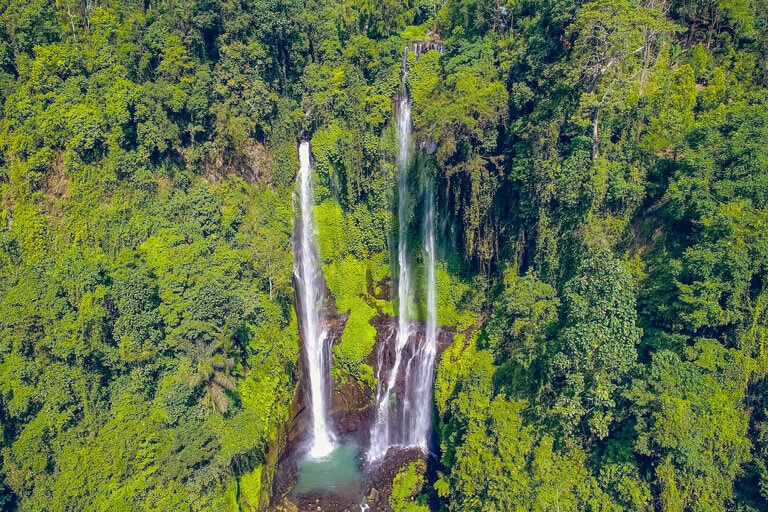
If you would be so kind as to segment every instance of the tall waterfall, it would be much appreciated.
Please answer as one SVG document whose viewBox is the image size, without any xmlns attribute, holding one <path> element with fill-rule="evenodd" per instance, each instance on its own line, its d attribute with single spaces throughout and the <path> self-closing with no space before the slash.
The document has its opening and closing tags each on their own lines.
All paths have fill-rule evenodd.
<svg viewBox="0 0 768 512">
<path fill-rule="evenodd" d="M 299 191 L 300 216 L 293 238 L 295 280 L 301 333 L 303 337 L 309 380 L 309 398 L 312 415 L 312 437 L 309 455 L 314 458 L 325 456 L 333 450 L 333 435 L 329 429 L 327 416 L 328 384 L 331 356 L 330 347 L 326 346 L 327 333 L 322 328 L 323 318 L 322 307 L 324 292 L 315 249 L 315 238 L 316 232 L 313 214 L 314 197 L 312 183 L 312 173 L 309 142 L 302 141 L 299 148 L 300 169 L 298 177 Z"/>
<path fill-rule="evenodd" d="M 429 179 L 425 188 L 424 232 L 423 231 L 426 281 L 426 305 L 427 313 L 424 337 L 409 362 L 406 371 L 405 387 L 407 415 L 404 419 L 410 442 L 427 450 L 431 425 L 431 412 L 432 384 L 437 341 L 437 308 L 435 266 L 434 202 L 432 183 Z"/>
<path fill-rule="evenodd" d="M 408 259 L 408 204 L 409 198 L 408 173 L 411 138 L 411 107 L 406 87 L 407 63 L 407 46 L 403 58 L 403 92 L 396 97 L 396 124 L 398 135 L 397 167 L 399 176 L 398 183 L 398 217 L 399 225 L 398 258 L 399 269 L 398 284 L 398 327 L 395 343 L 395 361 L 391 368 L 385 385 L 378 382 L 376 417 L 371 436 L 371 444 L 368 454 L 369 461 L 383 457 L 390 446 L 420 446 L 426 450 L 430 431 L 431 392 L 436 340 L 436 308 L 434 266 L 434 212 L 431 185 L 428 186 L 424 237 L 427 268 L 427 306 L 428 312 L 427 331 L 420 343 L 412 336 L 414 329 L 409 313 L 412 300 L 412 283 Z M 399 378 L 404 384 L 403 389 L 393 396 Z M 383 356 L 379 352 L 379 367 L 383 366 Z M 419 346 L 408 346 L 412 337 Z M 405 370 L 402 376 L 402 372 L 405 359 Z"/>
</svg>

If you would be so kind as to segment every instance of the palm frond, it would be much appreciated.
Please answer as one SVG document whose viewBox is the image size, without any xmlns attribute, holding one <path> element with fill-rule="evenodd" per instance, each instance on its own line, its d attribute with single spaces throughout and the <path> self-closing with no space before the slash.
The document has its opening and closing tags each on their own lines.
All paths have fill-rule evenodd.
<svg viewBox="0 0 768 512">
<path fill-rule="evenodd" d="M 227 368 L 227 359 L 222 354 L 218 354 L 211 359 L 211 364 L 215 369 L 219 370 L 223 370 Z"/>
<path fill-rule="evenodd" d="M 207 381 L 207 376 L 201 373 L 197 372 L 190 375 L 186 379 L 189 386 L 194 388 L 199 386 Z"/>
<path fill-rule="evenodd" d="M 225 389 L 232 391 L 236 390 L 236 379 L 232 376 L 222 372 L 215 372 L 213 378 L 213 382 Z"/>
<path fill-rule="evenodd" d="M 223 388 L 219 385 L 213 382 L 209 387 L 209 391 L 212 401 L 214 409 L 219 413 L 223 414 L 227 412 L 228 408 L 228 401 L 226 395 Z"/>
<path fill-rule="evenodd" d="M 210 377 L 214 372 L 215 366 L 211 360 L 207 359 L 202 361 L 198 364 L 197 373 Z"/>
</svg>

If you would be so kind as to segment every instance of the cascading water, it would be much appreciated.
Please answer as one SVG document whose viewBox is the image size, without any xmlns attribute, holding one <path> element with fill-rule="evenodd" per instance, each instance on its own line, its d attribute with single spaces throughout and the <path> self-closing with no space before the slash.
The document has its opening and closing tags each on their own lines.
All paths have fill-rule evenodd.
<svg viewBox="0 0 768 512">
<path fill-rule="evenodd" d="M 398 212 L 399 230 L 398 253 L 399 274 L 398 279 L 398 328 L 395 344 L 395 359 L 384 386 L 380 380 L 377 388 L 376 417 L 372 432 L 368 460 L 375 460 L 383 456 L 391 446 L 419 446 L 427 450 L 430 429 L 431 393 L 433 369 L 436 349 L 436 308 L 434 266 L 434 216 L 431 185 L 428 185 L 424 238 L 427 268 L 427 332 L 417 347 L 407 347 L 414 331 L 409 312 L 412 301 L 412 285 L 408 259 L 408 169 L 411 140 L 411 108 L 406 85 L 408 47 L 405 47 L 403 61 L 403 92 L 396 97 L 396 123 L 398 135 L 397 169 L 399 174 L 398 187 Z M 400 377 L 405 383 L 400 397 L 392 396 Z M 404 358 L 409 356 L 405 369 L 405 376 L 400 376 Z M 381 351 L 379 357 L 379 372 L 384 364 Z"/>
<path fill-rule="evenodd" d="M 300 325 L 304 343 L 309 377 L 309 397 L 312 415 L 312 439 L 309 453 L 310 457 L 317 458 L 327 455 L 333 450 L 334 439 L 328 425 L 327 414 L 327 380 L 330 373 L 330 348 L 326 346 L 327 333 L 321 329 L 322 321 L 323 288 L 315 250 L 315 227 L 313 215 L 313 206 L 314 202 L 309 142 L 302 141 L 299 148 L 300 169 L 298 177 L 299 191 L 300 217 L 294 237 L 294 270 L 299 305 Z"/>
<path fill-rule="evenodd" d="M 426 270 L 426 298 L 427 314 L 425 326 L 425 334 L 420 345 L 409 362 L 406 371 L 405 387 L 406 401 L 410 406 L 406 408 L 404 420 L 410 443 L 427 450 L 431 425 L 431 409 L 432 387 L 437 340 L 437 309 L 435 263 L 434 202 L 433 198 L 432 181 L 428 180 L 425 191 L 424 240 L 424 254 Z"/>
</svg>

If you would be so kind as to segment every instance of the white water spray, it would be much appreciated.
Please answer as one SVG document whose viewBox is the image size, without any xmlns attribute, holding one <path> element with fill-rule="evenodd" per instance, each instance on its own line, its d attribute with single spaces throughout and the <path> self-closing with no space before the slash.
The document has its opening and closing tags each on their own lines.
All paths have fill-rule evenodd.
<svg viewBox="0 0 768 512">
<path fill-rule="evenodd" d="M 333 449 L 334 438 L 329 429 L 327 417 L 327 381 L 330 374 L 330 348 L 326 346 L 327 331 L 321 329 L 322 319 L 323 288 L 315 248 L 315 226 L 313 214 L 314 197 L 312 183 L 312 174 L 309 142 L 302 141 L 299 148 L 300 169 L 298 177 L 299 189 L 300 219 L 297 228 L 299 236 L 294 233 L 294 270 L 297 286 L 297 296 L 299 302 L 300 326 L 303 338 L 309 377 L 309 398 L 312 415 L 312 439 L 309 454 L 311 458 L 319 458 L 329 454 Z"/>
<path fill-rule="evenodd" d="M 409 445 L 417 445 L 427 451 L 431 426 L 431 412 L 432 386 L 437 340 L 437 310 L 435 264 L 434 202 L 433 197 L 432 183 L 429 179 L 425 188 L 425 209 L 423 238 L 424 242 L 424 255 L 426 271 L 426 299 L 427 313 L 424 339 L 409 362 L 406 373 L 406 394 L 410 407 L 405 408 L 403 420 L 408 434 L 407 439 Z"/>
<path fill-rule="evenodd" d="M 408 161 L 410 146 L 411 120 L 411 106 L 406 91 L 407 59 L 408 47 L 404 49 L 402 81 L 404 91 L 396 97 L 396 123 L 398 138 L 397 168 L 399 176 L 398 183 L 398 216 L 399 224 L 398 257 L 399 270 L 398 283 L 398 327 L 395 350 L 395 360 L 386 385 L 381 387 L 377 397 L 376 419 L 373 428 L 368 458 L 373 461 L 384 455 L 392 444 L 390 429 L 390 415 L 392 391 L 396 383 L 402 361 L 402 352 L 410 337 L 411 323 L 409 319 L 409 305 L 411 298 L 411 284 L 408 263 L 407 231 L 408 225 L 407 219 L 408 189 Z"/>
<path fill-rule="evenodd" d="M 399 274 L 398 279 L 398 328 L 395 344 L 395 359 L 385 385 L 379 380 L 377 387 L 376 418 L 372 432 L 368 460 L 375 460 L 385 455 L 390 446 L 418 446 L 427 451 L 431 424 L 431 401 L 437 330 L 436 319 L 434 213 L 432 184 L 427 183 L 424 226 L 425 257 L 427 284 L 427 318 L 425 335 L 417 347 L 409 346 L 415 328 L 410 315 L 413 289 L 408 261 L 408 204 L 409 198 L 408 177 L 409 157 L 411 142 L 411 107 L 406 88 L 407 62 L 407 46 L 403 58 L 403 91 L 396 99 L 396 122 L 398 137 L 397 167 L 399 175 L 398 186 L 398 212 L 399 230 L 398 253 Z M 399 378 L 405 383 L 398 396 L 393 394 Z M 404 375 L 400 375 L 404 357 L 408 357 Z M 379 374 L 384 363 L 380 348 L 379 359 Z"/>
</svg>

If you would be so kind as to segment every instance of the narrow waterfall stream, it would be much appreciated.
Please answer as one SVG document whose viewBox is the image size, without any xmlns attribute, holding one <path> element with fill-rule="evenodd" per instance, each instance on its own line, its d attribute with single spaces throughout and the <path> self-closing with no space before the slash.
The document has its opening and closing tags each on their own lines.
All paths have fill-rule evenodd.
<svg viewBox="0 0 768 512">
<path fill-rule="evenodd" d="M 318 458 L 328 455 L 333 449 L 333 435 L 329 428 L 327 416 L 328 390 L 328 382 L 330 378 L 331 350 L 326 343 L 327 333 L 322 328 L 323 285 L 317 261 L 315 227 L 313 212 L 314 200 L 312 182 L 312 173 L 309 142 L 302 141 L 299 148 L 300 169 L 298 174 L 300 215 L 297 225 L 298 238 L 294 233 L 294 271 L 296 278 L 300 320 L 300 327 L 303 338 L 309 379 L 309 391 L 308 395 L 312 414 L 312 434 L 309 457 Z"/>
<path fill-rule="evenodd" d="M 403 421 L 408 435 L 406 444 L 419 446 L 427 452 L 431 426 L 431 412 L 432 386 L 437 345 L 437 301 L 436 297 L 434 211 L 433 188 L 431 179 L 427 181 L 425 189 L 424 228 L 423 236 L 424 242 L 424 259 L 426 278 L 426 311 L 425 334 L 420 345 L 409 361 L 406 371 L 405 384 L 406 404 Z"/>
<path fill-rule="evenodd" d="M 408 263 L 408 251 L 407 236 L 408 228 L 407 207 L 409 195 L 408 184 L 408 160 L 410 149 L 411 117 L 411 108 L 406 86 L 408 47 L 404 49 L 402 78 L 403 90 L 396 98 L 396 124 L 398 136 L 397 168 L 398 172 L 398 220 L 399 224 L 398 253 L 399 274 L 398 279 L 398 327 L 395 350 L 395 361 L 386 384 L 381 386 L 376 402 L 376 417 L 371 437 L 371 444 L 368 455 L 369 460 L 375 460 L 385 455 L 389 447 L 394 444 L 403 444 L 396 434 L 391 432 L 390 417 L 392 392 L 397 380 L 402 362 L 403 350 L 407 344 L 411 333 L 411 323 L 409 319 L 409 306 L 411 299 L 411 280 Z"/>
<path fill-rule="evenodd" d="M 317 235 L 313 210 L 314 204 L 310 144 L 304 140 L 299 147 L 298 202 L 300 206 L 300 213 L 293 239 L 296 298 L 300 329 L 303 338 L 306 364 L 306 389 L 311 422 L 308 452 L 296 459 L 296 484 L 292 491 L 293 498 L 298 500 L 300 495 L 312 495 L 325 498 L 333 496 L 338 500 L 349 503 L 359 502 L 361 495 L 361 481 L 359 449 L 358 445 L 343 439 L 337 439 L 333 432 L 330 418 L 332 377 L 331 373 L 332 351 L 332 335 L 329 330 L 324 304 L 325 283 L 321 274 L 317 249 Z"/>
<path fill-rule="evenodd" d="M 427 282 L 427 312 L 426 333 L 420 340 L 415 335 L 411 312 L 413 297 L 413 286 L 408 258 L 410 249 L 408 245 L 408 210 L 409 192 L 408 175 L 411 146 L 411 106 L 406 85 L 408 46 L 405 47 L 403 59 L 403 90 L 396 98 L 395 114 L 398 137 L 397 167 L 398 171 L 398 223 L 399 227 L 398 254 L 399 273 L 398 280 L 398 328 L 395 343 L 395 359 L 385 384 L 379 382 L 376 403 L 376 417 L 372 430 L 368 460 L 376 460 L 385 455 L 391 446 L 411 447 L 416 445 L 427 451 L 431 425 L 431 398 L 436 348 L 436 308 L 434 238 L 434 215 L 433 194 L 431 182 L 427 185 L 424 225 L 424 247 Z M 399 395 L 395 393 L 399 378 L 405 385 Z M 419 346 L 408 347 L 411 340 Z M 379 354 L 380 366 L 384 365 Z"/>
</svg>

